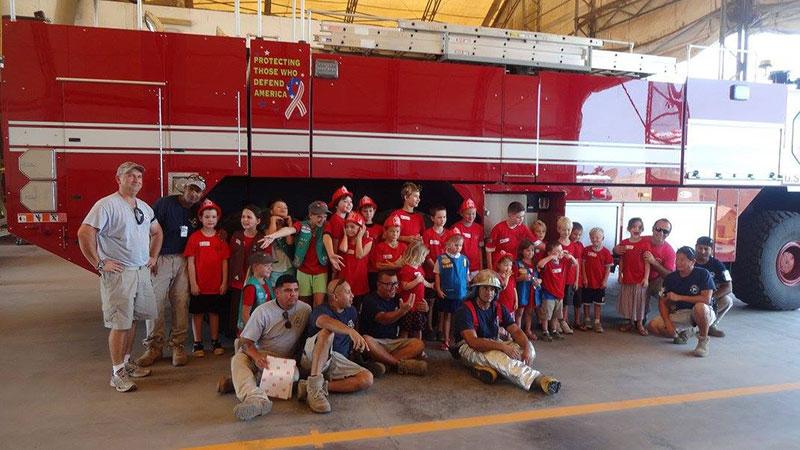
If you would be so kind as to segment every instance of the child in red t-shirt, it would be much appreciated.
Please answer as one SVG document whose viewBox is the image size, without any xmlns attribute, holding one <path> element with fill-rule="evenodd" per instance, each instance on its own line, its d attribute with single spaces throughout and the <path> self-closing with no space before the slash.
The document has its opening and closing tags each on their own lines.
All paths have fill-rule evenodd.
<svg viewBox="0 0 800 450">
<path fill-rule="evenodd" d="M 541 325 L 543 330 L 542 334 L 543 340 L 548 342 L 554 339 L 564 339 L 558 330 L 560 313 L 563 308 L 563 301 L 565 282 L 565 273 L 564 260 L 574 264 L 577 262 L 573 256 L 563 252 L 561 244 L 557 241 L 547 242 L 546 249 L 547 255 L 537 263 L 542 281 L 542 303 L 539 316 Z M 552 329 L 552 337 L 548 331 Z"/>
<path fill-rule="evenodd" d="M 497 265 L 498 273 L 502 287 L 498 297 L 498 302 L 508 310 L 513 319 L 518 308 L 518 296 L 516 288 L 516 280 L 513 276 L 513 261 L 510 255 L 504 255 L 498 260 Z"/>
<path fill-rule="evenodd" d="M 584 246 L 581 240 L 583 230 L 583 226 L 578 222 L 573 222 L 572 230 L 569 235 L 569 239 L 572 248 L 567 250 L 577 259 L 578 263 L 576 267 L 575 266 L 577 282 L 574 286 L 573 302 L 574 306 L 574 316 L 573 327 L 583 331 L 588 331 L 589 327 L 580 319 L 580 315 L 583 303 L 582 296 L 583 276 L 581 263 L 583 256 Z"/>
<path fill-rule="evenodd" d="M 507 216 L 506 220 L 498 223 L 494 226 L 491 232 L 489 242 L 486 247 L 487 259 L 487 265 L 493 270 L 502 250 L 506 254 L 512 255 L 516 254 L 520 242 L 525 239 L 535 241 L 533 234 L 527 227 L 524 222 L 526 212 L 525 207 L 522 203 L 516 201 L 509 204 L 507 211 Z"/>
<path fill-rule="evenodd" d="M 205 200 L 198 210 L 198 216 L 202 224 L 202 228 L 190 235 L 183 255 L 187 257 L 187 264 L 191 294 L 189 311 L 192 315 L 192 324 L 194 339 L 194 356 L 203 357 L 205 353 L 202 338 L 202 324 L 204 314 L 208 314 L 213 353 L 218 356 L 225 353 L 219 341 L 219 314 L 223 304 L 222 297 L 228 289 L 228 259 L 230 255 L 228 245 L 216 229 L 222 210 L 210 200 Z"/>
<path fill-rule="evenodd" d="M 582 292 L 584 323 L 588 330 L 590 304 L 594 303 L 594 332 L 603 333 L 601 318 L 601 310 L 605 300 L 605 291 L 613 260 L 611 252 L 603 246 L 604 232 L 602 228 L 596 227 L 589 232 L 591 246 L 584 249 L 581 269 L 583 284 Z"/>
<path fill-rule="evenodd" d="M 376 247 L 383 239 L 384 227 L 379 223 L 374 223 L 373 220 L 378 207 L 376 203 L 371 197 L 364 195 L 360 200 L 358 205 L 359 211 L 365 220 L 366 232 L 367 236 L 371 239 Z M 377 270 L 371 257 L 370 256 L 368 267 L 368 283 L 371 291 L 377 290 Z"/>
<path fill-rule="evenodd" d="M 571 241 L 569 237 L 572 231 L 572 222 L 568 217 L 562 216 L 557 219 L 557 232 L 559 236 L 558 242 L 561 244 L 563 256 L 561 262 L 564 268 L 564 294 L 563 299 L 565 307 L 562 310 L 562 314 L 559 318 L 559 328 L 566 334 L 573 334 L 573 331 L 568 324 L 568 307 L 574 305 L 574 296 L 578 286 L 579 271 L 577 261 L 580 258 L 579 249 L 575 242 Z M 571 255 L 576 262 L 574 264 L 566 255 Z"/>
<path fill-rule="evenodd" d="M 403 265 L 398 274 L 401 291 L 401 302 L 408 302 L 411 295 L 415 296 L 412 310 L 402 317 L 400 325 L 401 333 L 400 337 L 405 338 L 411 337 L 422 338 L 422 331 L 426 326 L 429 307 L 425 299 L 425 288 L 432 289 L 435 285 L 425 279 L 424 272 L 422 265 L 429 251 L 421 242 L 415 242 L 406 249 L 402 257 Z"/>
<path fill-rule="evenodd" d="M 484 267 L 483 264 L 482 249 L 484 244 L 484 229 L 482 225 L 475 222 L 477 215 L 477 208 L 475 202 L 471 199 L 467 197 L 462 203 L 459 209 L 462 220 L 451 227 L 452 232 L 462 235 L 464 239 L 463 246 L 463 254 L 468 258 L 470 265 L 470 272 L 469 276 L 470 280 L 474 277 L 476 273 Z"/>
<path fill-rule="evenodd" d="M 406 182 L 403 186 L 401 193 L 404 202 L 402 208 L 394 211 L 392 214 L 400 218 L 401 227 L 400 232 L 400 241 L 407 244 L 416 241 L 421 241 L 425 225 L 423 216 L 414 210 L 420 205 L 421 186 L 411 182 Z"/>
<path fill-rule="evenodd" d="M 398 270 L 403 266 L 402 256 L 407 247 L 407 245 L 399 241 L 400 231 L 400 218 L 392 214 L 384 223 L 384 241 L 378 243 L 370 253 L 370 263 L 376 272 L 384 270 Z"/>
<path fill-rule="evenodd" d="M 364 296 L 369 293 L 367 275 L 369 255 L 373 244 L 372 240 L 366 234 L 365 220 L 360 213 L 354 212 L 347 215 L 344 235 L 339 246 L 339 252 L 343 256 L 344 266 L 339 274 L 339 278 L 344 279 L 350 285 L 354 299 L 354 305 L 360 310 L 361 302 Z"/>
<path fill-rule="evenodd" d="M 629 321 L 620 327 L 620 331 L 627 332 L 635 328 L 641 336 L 646 336 L 648 333 L 643 324 L 647 299 L 646 292 L 648 284 L 650 265 L 643 257 L 643 253 L 649 249 L 649 241 L 641 237 L 644 228 L 642 218 L 634 217 L 629 220 L 627 228 L 630 234 L 630 238 L 622 240 L 619 245 L 626 250 L 620 259 L 620 271 L 619 275 L 620 287 L 618 306 L 618 312 Z"/>
<path fill-rule="evenodd" d="M 333 271 L 334 279 L 337 273 L 341 268 L 342 261 L 336 251 L 339 247 L 339 243 L 344 235 L 345 222 L 346 216 L 353 210 L 353 194 L 344 186 L 342 186 L 333 193 L 332 198 L 328 206 L 333 212 L 325 225 L 323 233 L 323 243 L 330 260 Z"/>
</svg>

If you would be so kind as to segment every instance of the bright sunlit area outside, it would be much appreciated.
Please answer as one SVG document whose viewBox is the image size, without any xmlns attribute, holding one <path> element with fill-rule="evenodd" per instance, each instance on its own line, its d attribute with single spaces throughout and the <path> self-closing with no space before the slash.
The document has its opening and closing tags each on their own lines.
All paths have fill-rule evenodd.
<svg viewBox="0 0 800 450">
<path fill-rule="evenodd" d="M 800 59 L 799 55 L 800 43 L 800 34 L 757 33 L 749 37 L 749 45 L 746 80 L 757 82 L 771 82 L 769 76 L 771 72 L 780 71 L 788 71 L 790 80 L 800 79 Z M 726 38 L 724 50 L 720 48 L 719 42 L 707 47 L 693 46 L 690 51 L 690 58 L 687 65 L 686 56 L 679 57 L 675 75 L 655 75 L 649 79 L 656 81 L 684 82 L 687 78 L 723 79 L 732 80 L 736 78 L 737 34 L 731 34 Z M 720 77 L 720 63 L 722 68 Z"/>
</svg>

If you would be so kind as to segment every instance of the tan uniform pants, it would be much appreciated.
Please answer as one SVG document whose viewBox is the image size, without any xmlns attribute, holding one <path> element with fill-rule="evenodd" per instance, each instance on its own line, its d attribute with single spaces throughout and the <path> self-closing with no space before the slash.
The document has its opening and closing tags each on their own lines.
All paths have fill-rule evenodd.
<svg viewBox="0 0 800 450">
<path fill-rule="evenodd" d="M 169 346 L 173 347 L 182 346 L 186 340 L 188 329 L 188 316 L 189 284 L 186 258 L 178 253 L 174 255 L 162 255 L 157 258 L 157 273 L 151 276 L 158 314 L 157 319 L 146 321 L 147 335 L 143 343 L 146 348 L 162 349 L 166 341 L 165 322 L 166 305 L 168 301 L 171 308 L 171 328 L 169 338 Z"/>
</svg>

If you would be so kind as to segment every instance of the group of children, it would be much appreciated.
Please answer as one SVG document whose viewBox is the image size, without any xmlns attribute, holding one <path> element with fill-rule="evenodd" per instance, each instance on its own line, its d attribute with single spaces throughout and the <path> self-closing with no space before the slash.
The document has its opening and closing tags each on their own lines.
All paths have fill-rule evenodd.
<svg viewBox="0 0 800 450">
<path fill-rule="evenodd" d="M 557 238 L 546 242 L 547 225 L 538 219 L 530 230 L 524 223 L 525 207 L 517 201 L 509 205 L 507 219 L 495 225 L 488 239 L 484 241 L 484 228 L 476 222 L 477 208 L 474 200 L 466 199 L 459 207 L 460 220 L 447 230 L 447 210 L 439 205 L 430 210 L 433 226 L 425 229 L 423 216 L 415 210 L 420 201 L 421 187 L 407 182 L 402 189 L 403 207 L 390 213 L 382 224 L 373 222 L 378 206 L 370 196 L 362 196 L 354 212 L 353 195 L 343 186 L 335 192 L 329 205 L 333 211 L 324 226 L 323 246 L 305 245 L 317 253 L 326 253 L 331 264 L 321 265 L 325 258 L 315 257 L 313 262 L 332 277 L 347 280 L 355 297 L 354 304 L 359 307 L 363 297 L 376 288 L 375 283 L 378 271 L 391 270 L 397 273 L 402 302 L 413 298 L 413 308 L 400 322 L 401 337 L 422 337 L 423 330 L 435 335 L 433 328 L 436 323 L 443 351 L 460 339 L 450 333 L 452 315 L 467 297 L 470 279 L 487 265 L 499 274 L 503 284 L 498 300 L 513 314 L 517 323 L 531 340 L 537 340 L 533 325 L 538 322 L 543 340 L 562 339 L 575 328 L 603 333 L 601 313 L 612 262 L 611 252 L 603 247 L 604 231 L 594 227 L 589 233 L 591 246 L 584 248 L 580 241 L 584 227 L 566 217 L 559 217 L 556 224 Z M 218 229 L 221 209 L 208 199 L 197 210 L 202 227 L 191 236 L 185 249 L 192 296 L 190 306 L 193 322 L 195 356 L 204 356 L 201 332 L 203 315 L 208 313 L 213 353 L 224 354 L 219 338 L 220 297 L 230 290 L 231 310 L 241 331 L 253 309 L 270 298 L 275 276 L 295 270 L 301 260 L 291 254 L 298 235 L 272 240 L 266 252 L 258 248 L 265 235 L 260 229 L 262 210 L 250 204 L 241 211 L 241 230 L 234 233 L 228 241 Z M 642 328 L 644 297 L 649 267 L 642 257 L 642 222 L 633 220 L 628 228 L 632 236 L 621 243 L 628 249 L 622 257 L 620 311 L 632 320 L 631 327 Z M 294 227 L 285 202 L 277 201 L 270 205 L 267 235 L 283 227 Z M 568 318 L 569 305 L 575 308 L 571 327 Z M 314 305 L 321 303 L 325 295 L 317 297 L 315 290 Z"/>
</svg>

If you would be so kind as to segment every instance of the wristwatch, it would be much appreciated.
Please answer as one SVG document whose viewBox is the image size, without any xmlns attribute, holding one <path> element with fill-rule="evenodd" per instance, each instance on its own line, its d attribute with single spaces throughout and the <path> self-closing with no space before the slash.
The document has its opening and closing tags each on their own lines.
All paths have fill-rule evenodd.
<svg viewBox="0 0 800 450">
<path fill-rule="evenodd" d="M 104 260 L 100 259 L 96 267 L 96 270 L 101 273 L 103 272 L 104 264 Z"/>
</svg>

